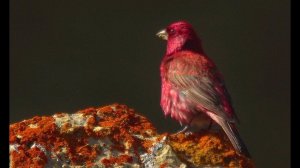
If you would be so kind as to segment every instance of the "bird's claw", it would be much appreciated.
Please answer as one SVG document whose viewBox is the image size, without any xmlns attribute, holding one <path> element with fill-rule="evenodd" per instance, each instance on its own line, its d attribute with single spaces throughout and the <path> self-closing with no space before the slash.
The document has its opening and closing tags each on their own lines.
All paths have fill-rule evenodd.
<svg viewBox="0 0 300 168">
<path fill-rule="evenodd" d="M 190 131 L 186 131 L 185 133 L 184 131 L 185 136 L 188 136 L 193 134 L 194 133 Z"/>
</svg>

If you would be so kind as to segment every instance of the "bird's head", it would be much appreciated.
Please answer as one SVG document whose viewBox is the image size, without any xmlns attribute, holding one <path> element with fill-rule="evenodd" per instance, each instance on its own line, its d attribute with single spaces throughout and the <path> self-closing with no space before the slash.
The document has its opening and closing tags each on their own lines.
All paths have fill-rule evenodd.
<svg viewBox="0 0 300 168">
<path fill-rule="evenodd" d="M 192 26 L 192 25 L 185 21 L 180 21 L 169 24 L 165 29 L 164 29 L 158 32 L 156 35 L 161 38 L 165 40 L 167 40 L 167 50 L 166 55 L 170 55 L 176 52 L 183 50 L 202 51 L 200 41 L 197 35 Z"/>
</svg>

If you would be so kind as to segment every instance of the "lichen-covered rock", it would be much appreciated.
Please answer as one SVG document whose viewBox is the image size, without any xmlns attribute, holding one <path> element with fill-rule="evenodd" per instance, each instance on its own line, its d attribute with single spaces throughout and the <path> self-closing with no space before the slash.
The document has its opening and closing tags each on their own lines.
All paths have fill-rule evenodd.
<svg viewBox="0 0 300 168">
<path fill-rule="evenodd" d="M 198 134 L 165 134 L 159 135 L 152 124 L 144 117 L 138 114 L 133 110 L 124 105 L 114 104 L 108 106 L 97 108 L 90 108 L 79 111 L 73 114 L 59 113 L 49 117 L 37 117 L 10 125 L 10 167 L 79 167 L 95 167 L 104 168 L 108 167 L 159 168 L 215 167 L 238 167 L 249 168 L 254 167 L 252 161 L 243 156 L 237 155 L 225 135 L 221 133 L 205 132 Z"/>
</svg>

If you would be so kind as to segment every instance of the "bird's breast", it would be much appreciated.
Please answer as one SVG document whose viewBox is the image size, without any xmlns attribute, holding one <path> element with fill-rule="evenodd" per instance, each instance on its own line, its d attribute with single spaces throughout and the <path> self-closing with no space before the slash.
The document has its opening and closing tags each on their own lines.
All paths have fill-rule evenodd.
<svg viewBox="0 0 300 168">
<path fill-rule="evenodd" d="M 162 81 L 161 96 L 161 106 L 165 115 L 167 116 L 169 115 L 174 119 L 178 121 L 182 124 L 188 124 L 196 113 L 197 113 L 192 106 L 192 104 L 185 96 L 181 91 L 176 88 L 175 88 L 167 81 L 163 79 Z"/>
</svg>

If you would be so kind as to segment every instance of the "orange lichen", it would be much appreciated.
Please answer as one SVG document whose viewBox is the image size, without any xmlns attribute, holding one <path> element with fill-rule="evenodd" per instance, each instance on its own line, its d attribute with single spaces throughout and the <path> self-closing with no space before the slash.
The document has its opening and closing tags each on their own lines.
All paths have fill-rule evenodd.
<svg viewBox="0 0 300 168">
<path fill-rule="evenodd" d="M 148 140 L 146 140 L 142 142 L 142 145 L 144 149 L 150 149 L 151 146 L 152 148 L 154 141 Z M 149 152 L 149 151 L 148 150 L 148 152 Z"/>
<path fill-rule="evenodd" d="M 111 167 L 116 164 L 120 164 L 121 165 L 125 163 L 130 163 L 134 160 L 133 159 L 131 156 L 125 155 L 121 155 L 117 157 L 113 157 L 102 159 L 101 162 L 107 167 Z"/>
<path fill-rule="evenodd" d="M 197 166 L 206 165 L 216 165 L 226 167 L 245 167 L 250 168 L 254 167 L 253 163 L 247 158 L 243 156 L 236 154 L 236 153 L 230 143 L 226 138 L 226 137 L 223 133 L 203 132 L 200 134 L 196 134 L 186 135 L 182 133 L 178 134 L 174 134 L 170 136 L 170 144 L 175 152 L 177 153 L 180 158 L 186 162 L 192 163 Z"/>
<path fill-rule="evenodd" d="M 156 134 L 155 130 L 151 123 L 145 118 L 136 114 L 133 110 L 124 105 L 112 104 L 114 105 L 98 108 L 89 108 L 80 111 L 76 114 L 82 114 L 82 117 L 86 117 L 86 124 L 82 126 L 75 126 L 69 122 L 65 122 L 61 124 L 60 129 L 55 123 L 55 119 L 52 117 L 37 117 L 10 125 L 10 144 L 20 144 L 18 151 L 12 151 L 11 156 L 13 163 L 13 167 L 19 167 L 20 164 L 24 164 L 33 166 L 44 166 L 47 162 L 47 158 L 44 152 L 36 148 L 30 149 L 30 146 L 34 143 L 41 144 L 48 152 L 59 152 L 63 149 L 65 150 L 63 154 L 75 165 L 88 165 L 92 166 L 96 158 L 101 152 L 101 147 L 93 146 L 88 145 L 88 138 L 92 137 L 96 139 L 99 138 L 108 137 L 112 140 L 113 144 L 110 148 L 124 154 L 126 148 L 134 148 L 136 155 L 139 147 L 143 142 L 131 136 L 134 134 L 138 134 L 149 137 L 149 129 L 152 133 L 151 136 Z M 132 156 L 122 155 L 120 156 L 104 160 L 103 162 L 116 163 L 129 162 L 132 160 Z M 68 114 L 61 113 L 56 114 L 56 118 L 61 118 Z M 126 141 L 127 146 L 123 146 Z M 32 160 L 32 158 L 40 158 L 38 159 Z M 30 125 L 34 125 L 31 128 Z"/>
<path fill-rule="evenodd" d="M 42 151 L 37 148 L 27 149 L 22 149 L 22 147 L 17 151 L 13 151 L 11 155 L 12 158 L 14 158 L 12 165 L 12 167 L 36 167 L 41 168 L 45 166 L 47 162 L 47 159 L 45 155 Z M 32 159 L 27 159 L 30 158 Z"/>
<path fill-rule="evenodd" d="M 172 147 L 176 154 L 184 163 L 196 166 L 209 164 L 214 165 L 219 165 L 227 167 L 245 167 L 249 168 L 253 167 L 252 162 L 243 156 L 237 155 L 229 142 L 223 134 L 218 133 L 204 132 L 200 134 L 184 135 L 185 134 L 170 135 L 166 133 L 158 135 L 152 124 L 144 117 L 138 114 L 133 110 L 124 105 L 115 104 L 98 108 L 89 108 L 81 110 L 74 114 L 59 113 L 51 117 L 37 117 L 10 125 L 10 134 L 9 141 L 12 146 L 10 154 L 11 163 L 11 167 L 44 167 L 50 162 L 56 162 L 61 161 L 68 165 L 83 165 L 87 167 L 92 167 L 101 164 L 107 167 L 112 167 L 116 165 L 121 165 L 133 163 L 141 164 L 140 154 L 145 153 L 151 153 L 151 148 L 156 144 L 161 142 L 166 136 L 167 142 Z M 162 168 L 169 166 L 169 163 L 163 163 L 158 166 Z M 108 151 L 114 153 L 113 155 L 105 153 Z"/>
<path fill-rule="evenodd" d="M 13 160 L 13 167 L 20 167 L 25 165 L 29 167 L 36 165 L 43 167 L 47 163 L 47 159 L 44 152 L 37 148 L 33 146 L 34 142 L 40 144 L 47 144 L 47 140 L 53 140 L 57 132 L 56 131 L 54 121 L 51 117 L 35 117 L 30 120 L 25 120 L 22 122 L 10 125 L 10 144 L 16 144 L 14 143 L 21 144 L 19 148 L 12 152 L 11 157 Z M 49 149 L 50 149 L 50 146 L 44 146 Z M 32 124 L 35 127 L 31 127 Z"/>
<path fill-rule="evenodd" d="M 160 168 L 167 168 L 168 163 L 167 165 L 167 163 L 164 163 L 160 165 Z"/>
</svg>

